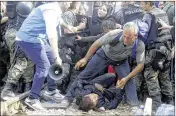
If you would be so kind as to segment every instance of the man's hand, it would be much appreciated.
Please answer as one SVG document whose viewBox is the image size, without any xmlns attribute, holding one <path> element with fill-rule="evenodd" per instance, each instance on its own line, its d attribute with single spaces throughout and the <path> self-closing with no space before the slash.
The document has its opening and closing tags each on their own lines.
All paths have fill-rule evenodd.
<svg viewBox="0 0 176 116">
<path fill-rule="evenodd" d="M 77 35 L 76 34 L 75 38 L 77 41 L 81 40 L 81 36 Z"/>
<path fill-rule="evenodd" d="M 105 108 L 103 107 L 99 107 L 101 108 L 94 107 L 96 108 L 93 108 L 94 111 L 101 112 L 105 111 Z"/>
<path fill-rule="evenodd" d="M 98 110 L 98 111 L 102 112 L 100 111 L 105 111 L 105 108 L 104 107 L 100 107 Z"/>
<path fill-rule="evenodd" d="M 67 30 L 65 27 L 64 32 L 66 34 L 76 33 L 77 32 L 77 28 L 72 26 L 68 26 Z"/>
<path fill-rule="evenodd" d="M 95 88 L 102 92 L 102 94 L 104 89 L 103 86 L 101 84 L 95 83 Z"/>
<path fill-rule="evenodd" d="M 122 25 L 121 25 L 117 23 L 116 24 L 116 29 L 122 29 Z"/>
<path fill-rule="evenodd" d="M 60 65 L 62 65 L 62 61 L 60 57 L 59 58 L 59 54 L 56 59 L 56 63 Z"/>
<path fill-rule="evenodd" d="M 119 79 L 117 83 L 117 88 L 119 88 L 123 89 L 128 80 L 126 77 L 124 79 L 123 77 L 120 81 Z"/>
<path fill-rule="evenodd" d="M 158 22 L 159 23 L 160 23 L 162 27 L 158 28 L 158 30 L 167 29 L 171 29 L 173 27 L 171 26 L 166 24 L 163 20 L 159 19 Z"/>
<path fill-rule="evenodd" d="M 87 59 L 84 58 L 80 60 L 76 63 L 75 68 L 77 70 L 78 70 L 82 67 L 84 67 L 87 63 Z"/>
<path fill-rule="evenodd" d="M 78 31 L 76 27 L 70 26 L 68 27 L 70 28 L 68 28 L 70 32 L 75 33 Z"/>
</svg>

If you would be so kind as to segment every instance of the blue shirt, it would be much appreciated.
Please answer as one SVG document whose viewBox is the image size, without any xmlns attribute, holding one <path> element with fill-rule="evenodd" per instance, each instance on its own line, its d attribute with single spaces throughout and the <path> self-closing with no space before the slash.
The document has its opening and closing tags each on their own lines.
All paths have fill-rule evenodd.
<svg viewBox="0 0 176 116">
<path fill-rule="evenodd" d="M 58 21 L 58 22 L 50 22 L 52 23 L 56 23 L 56 27 L 57 26 L 59 22 L 59 20 L 61 17 L 62 12 L 61 11 L 59 4 L 55 2 L 51 3 L 50 3 L 42 5 L 34 9 L 29 15 L 23 23 L 19 31 L 18 31 L 16 36 L 18 37 L 17 41 L 22 41 L 32 43 L 42 43 L 47 40 L 46 26 L 45 21 L 43 16 L 43 12 L 46 10 L 53 10 L 57 13 L 52 17 L 57 17 Z"/>
</svg>

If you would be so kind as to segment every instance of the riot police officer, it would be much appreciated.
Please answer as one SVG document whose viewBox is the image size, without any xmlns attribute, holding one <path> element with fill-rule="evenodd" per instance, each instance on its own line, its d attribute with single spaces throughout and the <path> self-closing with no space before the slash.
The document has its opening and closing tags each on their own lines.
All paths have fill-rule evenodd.
<svg viewBox="0 0 176 116">
<path fill-rule="evenodd" d="M 148 13 L 152 15 L 150 15 L 152 18 L 151 22 L 150 26 L 151 25 L 148 38 L 147 40 L 146 49 L 146 58 L 144 72 L 144 77 L 146 81 L 148 89 L 149 94 L 153 101 L 152 106 L 153 110 L 155 110 L 159 107 L 162 102 L 161 99 L 163 94 L 167 98 L 163 102 L 167 103 L 171 103 L 173 102 L 172 98 L 173 98 L 172 88 L 171 83 L 169 78 L 169 74 L 170 68 L 169 69 L 171 57 L 171 43 L 172 38 L 170 32 L 170 30 L 159 30 L 158 32 L 158 28 L 160 27 L 158 23 L 157 24 L 158 19 L 162 19 L 165 23 L 169 24 L 169 22 L 167 14 L 162 10 L 158 8 L 154 7 L 154 2 L 141 2 L 141 5 L 143 9 L 144 10 Z"/>
<path fill-rule="evenodd" d="M 15 95 L 13 91 L 14 89 L 14 87 L 16 87 L 21 76 L 22 77 L 23 77 L 25 82 L 25 86 L 24 91 L 30 90 L 31 86 L 32 77 L 34 72 L 34 65 L 31 60 L 28 59 L 25 54 L 15 43 L 16 32 L 18 31 L 26 17 L 27 17 L 34 7 L 32 2 L 15 2 L 9 1 L 6 6 L 8 18 L 9 18 L 8 24 L 8 28 L 5 35 L 5 40 L 7 45 L 10 52 L 10 69 L 9 69 L 7 78 L 6 83 L 3 90 L 1 94 L 2 99 L 7 100 L 10 98 L 13 98 Z"/>
<path fill-rule="evenodd" d="M 129 2 L 130 1 L 126 2 L 122 2 L 122 8 L 118 11 L 113 14 L 113 16 L 116 20 L 116 23 L 123 25 L 127 22 L 132 21 L 138 19 L 142 19 L 144 15 L 144 13 L 140 7 L 133 2 Z"/>
</svg>

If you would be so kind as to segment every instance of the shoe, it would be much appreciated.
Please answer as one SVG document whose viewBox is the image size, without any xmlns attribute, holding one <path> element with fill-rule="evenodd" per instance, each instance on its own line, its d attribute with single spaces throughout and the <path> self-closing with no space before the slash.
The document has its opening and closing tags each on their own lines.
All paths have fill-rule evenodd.
<svg viewBox="0 0 176 116">
<path fill-rule="evenodd" d="M 38 99 L 31 99 L 28 97 L 27 97 L 24 102 L 26 105 L 35 110 L 45 110 L 45 108 L 43 107 Z"/>
<path fill-rule="evenodd" d="M 67 99 L 63 99 L 59 105 L 61 108 L 66 108 L 71 104 Z"/>
<path fill-rule="evenodd" d="M 53 100 L 57 102 L 61 102 L 61 99 L 62 101 L 64 97 L 61 93 L 60 95 L 60 91 L 57 89 L 52 91 L 46 90 L 45 89 L 42 93 L 42 97 L 46 100 Z"/>
<path fill-rule="evenodd" d="M 5 84 L 3 91 L 2 89 L 1 98 L 6 101 L 9 100 L 13 99 L 16 95 L 15 94 L 13 91 L 13 88 L 15 84 L 11 83 L 6 83 L 6 86 Z"/>
</svg>

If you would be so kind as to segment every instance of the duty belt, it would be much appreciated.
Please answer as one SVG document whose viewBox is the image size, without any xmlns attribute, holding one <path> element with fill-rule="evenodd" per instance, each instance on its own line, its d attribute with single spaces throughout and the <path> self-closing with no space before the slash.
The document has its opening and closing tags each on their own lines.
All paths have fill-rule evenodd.
<svg viewBox="0 0 176 116">
<path fill-rule="evenodd" d="M 146 50 L 154 49 L 158 49 L 160 46 L 164 46 L 168 47 L 167 44 L 168 41 L 164 42 L 151 42 L 147 45 L 146 46 Z"/>
</svg>

